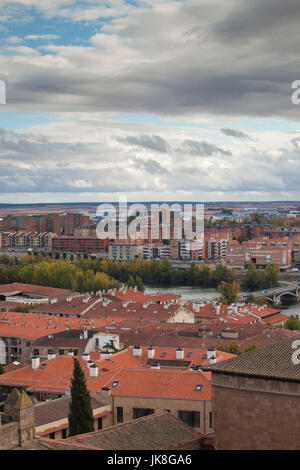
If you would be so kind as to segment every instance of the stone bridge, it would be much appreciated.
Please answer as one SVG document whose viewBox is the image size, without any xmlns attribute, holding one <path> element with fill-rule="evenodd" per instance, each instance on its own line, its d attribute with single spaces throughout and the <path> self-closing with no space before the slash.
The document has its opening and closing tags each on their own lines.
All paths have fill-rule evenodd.
<svg viewBox="0 0 300 470">
<path fill-rule="evenodd" d="M 298 301 L 300 297 L 300 284 L 291 284 L 287 285 L 254 292 L 250 292 L 239 297 L 244 301 L 245 301 L 249 294 L 255 297 L 259 297 L 263 296 L 272 303 L 276 304 L 280 303 L 282 296 L 290 296 L 295 297 Z"/>
</svg>

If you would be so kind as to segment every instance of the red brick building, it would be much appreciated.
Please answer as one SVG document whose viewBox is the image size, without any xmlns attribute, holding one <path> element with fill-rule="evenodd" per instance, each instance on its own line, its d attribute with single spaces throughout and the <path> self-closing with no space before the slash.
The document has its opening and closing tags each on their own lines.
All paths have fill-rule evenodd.
<svg viewBox="0 0 300 470">
<path fill-rule="evenodd" d="M 70 252 L 95 253 L 99 253 L 103 252 L 108 253 L 109 241 L 108 239 L 103 240 L 96 237 L 81 237 L 63 236 L 59 236 L 52 239 L 52 250 L 60 252 Z"/>
</svg>

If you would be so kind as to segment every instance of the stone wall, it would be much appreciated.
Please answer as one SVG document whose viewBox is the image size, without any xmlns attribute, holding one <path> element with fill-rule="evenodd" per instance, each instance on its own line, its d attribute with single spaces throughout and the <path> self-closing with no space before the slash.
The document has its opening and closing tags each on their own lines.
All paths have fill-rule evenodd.
<svg viewBox="0 0 300 470">
<path fill-rule="evenodd" d="M 14 422 L 10 422 L 12 423 L 8 423 L 0 425 L 0 450 L 9 450 L 18 447 L 19 443 L 19 427 L 18 423 Z"/>
<path fill-rule="evenodd" d="M 256 378 L 233 376 L 213 373 L 213 387 L 212 394 L 213 422 L 215 434 L 215 450 L 241 449 L 245 450 L 258 449 L 266 449 L 270 450 L 281 449 L 288 450 L 300 448 L 300 384 L 277 380 L 269 380 Z"/>
</svg>

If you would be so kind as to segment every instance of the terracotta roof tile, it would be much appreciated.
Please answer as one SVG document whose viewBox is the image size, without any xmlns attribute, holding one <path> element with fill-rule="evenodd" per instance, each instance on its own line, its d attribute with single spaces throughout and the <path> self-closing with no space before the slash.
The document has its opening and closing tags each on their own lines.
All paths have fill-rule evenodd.
<svg viewBox="0 0 300 470">
<path fill-rule="evenodd" d="M 300 369 L 298 364 L 293 363 L 292 356 L 297 350 L 292 344 L 300 340 L 300 335 L 270 345 L 262 347 L 227 360 L 223 362 L 211 365 L 204 368 L 215 373 L 226 373 L 236 375 L 256 376 L 259 377 L 270 378 L 300 382 Z"/>
<path fill-rule="evenodd" d="M 169 413 L 165 412 L 160 412 L 113 426 L 112 427 L 84 435 L 77 436 L 67 439 L 68 443 L 75 442 L 78 444 L 89 444 L 95 447 L 107 450 L 146 450 L 153 449 L 157 450 L 183 446 L 189 442 L 202 439 L 202 435 L 198 433 L 192 428 Z"/>
</svg>

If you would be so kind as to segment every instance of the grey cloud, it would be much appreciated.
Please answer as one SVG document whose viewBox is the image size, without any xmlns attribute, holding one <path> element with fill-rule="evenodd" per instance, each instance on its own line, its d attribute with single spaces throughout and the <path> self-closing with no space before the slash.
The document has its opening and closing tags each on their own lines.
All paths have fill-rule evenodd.
<svg viewBox="0 0 300 470">
<path fill-rule="evenodd" d="M 135 158 L 133 162 L 135 168 L 145 170 L 145 172 L 151 175 L 158 175 L 167 174 L 169 173 L 165 168 L 160 165 L 160 163 L 152 159 L 144 160 L 139 158 Z"/>
<path fill-rule="evenodd" d="M 137 137 L 129 136 L 123 138 L 119 137 L 117 140 L 120 142 L 131 145 L 135 146 L 139 146 L 155 151 L 163 153 L 167 153 L 167 143 L 164 139 L 159 136 L 155 135 L 143 135 L 139 136 L 135 136 Z"/>
<path fill-rule="evenodd" d="M 223 149 L 211 143 L 203 141 L 198 141 L 186 139 L 181 146 L 179 150 L 186 152 L 191 155 L 200 156 L 211 156 L 217 154 L 221 154 L 225 156 L 231 156 L 232 154 L 231 152 Z"/>
<path fill-rule="evenodd" d="M 252 140 L 248 135 L 240 131 L 234 129 L 228 128 L 222 128 L 221 131 L 224 135 L 230 136 L 236 138 L 250 140 Z"/>
<path fill-rule="evenodd" d="M 176 1 L 176 7 L 161 11 L 155 4 L 152 8 L 134 9 L 127 15 L 107 22 L 104 28 L 110 35 L 104 47 L 59 47 L 45 50 L 44 55 L 28 61 L 14 60 L 4 55 L 0 57 L 0 66 L 8 86 L 7 109 L 35 109 L 53 111 L 102 111 L 133 112 L 178 115 L 201 114 L 239 116 L 276 116 L 300 120 L 300 107 L 291 104 L 291 83 L 300 77 L 299 51 L 300 5 L 298 0 L 263 0 L 243 0 L 222 2 L 215 0 L 205 3 L 189 0 L 181 3 Z M 166 150 L 156 143 L 162 153 Z M 127 50 L 121 49 L 124 42 Z M 195 30 L 199 37 L 194 37 Z"/>
<path fill-rule="evenodd" d="M 236 40 L 249 41 L 249 38 L 257 39 L 259 37 L 265 38 L 270 33 L 274 35 L 281 32 L 283 28 L 290 28 L 295 25 L 299 24 L 300 8 L 300 4 L 298 0 L 251 0 L 251 2 L 247 1 L 241 1 L 237 2 L 224 19 L 215 23 L 211 29 L 221 40 Z"/>
</svg>

